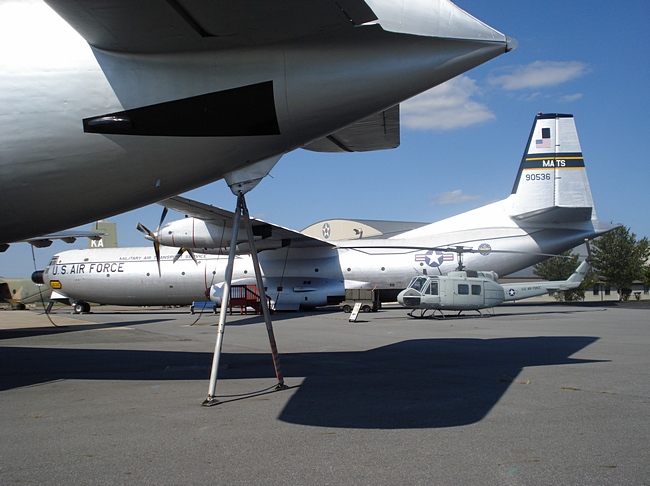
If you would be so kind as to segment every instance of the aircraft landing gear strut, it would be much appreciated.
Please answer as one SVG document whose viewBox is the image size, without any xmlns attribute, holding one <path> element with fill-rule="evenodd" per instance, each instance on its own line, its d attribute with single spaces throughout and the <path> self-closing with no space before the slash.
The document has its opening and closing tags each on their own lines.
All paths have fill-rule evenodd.
<svg viewBox="0 0 650 486">
<path fill-rule="evenodd" d="M 278 384 L 274 387 L 278 390 L 287 388 L 284 382 L 271 320 L 257 253 L 250 219 L 243 192 L 237 192 L 237 206 L 234 219 L 233 230 L 225 276 L 217 335 L 213 359 L 207 399 L 202 402 L 202 406 L 212 406 L 220 403 L 215 396 L 217 377 L 227 313 L 233 269 L 241 217 L 243 216 L 255 272 L 256 280 L 261 299 L 261 306 L 269 338 L 274 367 Z"/>
</svg>

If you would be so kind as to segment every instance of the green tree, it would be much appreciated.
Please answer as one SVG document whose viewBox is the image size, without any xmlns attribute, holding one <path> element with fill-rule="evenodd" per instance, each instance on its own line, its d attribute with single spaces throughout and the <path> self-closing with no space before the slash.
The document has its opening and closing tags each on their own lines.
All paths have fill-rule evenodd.
<svg viewBox="0 0 650 486">
<path fill-rule="evenodd" d="M 556 280 L 566 280 L 573 272 L 577 268 L 579 256 L 578 254 L 571 254 L 572 250 L 567 250 L 558 256 L 547 259 L 533 266 L 533 273 L 541 278 L 551 281 Z"/>
<path fill-rule="evenodd" d="M 579 255 L 570 253 L 573 250 L 567 250 L 556 257 L 552 257 L 533 266 L 533 273 L 541 278 L 551 281 L 568 279 L 573 272 L 575 271 L 579 264 Z M 589 274 L 578 288 L 565 291 L 560 291 L 555 293 L 555 299 L 559 301 L 577 301 L 584 300 L 585 290 L 588 286 L 589 276 Z"/>
<path fill-rule="evenodd" d="M 603 283 L 617 289 L 619 296 L 619 300 L 627 300 L 631 293 L 631 285 L 636 280 L 644 280 L 644 273 L 650 253 L 650 246 L 647 236 L 637 241 L 635 234 L 630 232 L 629 228 L 622 226 L 618 227 L 594 240 L 592 244 L 592 264 L 595 271 Z"/>
</svg>

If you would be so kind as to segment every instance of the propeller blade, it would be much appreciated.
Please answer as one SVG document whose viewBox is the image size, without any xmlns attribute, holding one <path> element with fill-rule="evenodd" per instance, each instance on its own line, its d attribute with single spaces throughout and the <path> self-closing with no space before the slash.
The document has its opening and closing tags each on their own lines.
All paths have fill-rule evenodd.
<svg viewBox="0 0 650 486">
<path fill-rule="evenodd" d="M 198 265 L 198 262 L 194 253 L 193 250 L 189 249 L 186 249 L 186 250 L 196 265 Z"/>
<path fill-rule="evenodd" d="M 136 229 L 144 234 L 147 239 L 150 239 L 154 237 L 154 234 L 146 227 L 141 223 L 139 221 L 136 226 Z"/>
<path fill-rule="evenodd" d="M 160 255 L 160 244 L 156 241 L 154 241 L 154 250 L 158 267 L 159 277 L 161 277 Z"/>
<path fill-rule="evenodd" d="M 157 234 L 160 230 L 162 226 L 164 220 L 168 212 L 168 208 L 166 207 L 164 207 L 162 212 L 159 224 L 156 231 Z"/>
<path fill-rule="evenodd" d="M 154 250 L 158 267 L 159 277 L 161 276 L 160 255 L 160 244 L 158 240 L 158 235 L 163 224 L 165 218 L 168 212 L 168 208 L 164 206 L 161 216 L 157 229 L 155 233 L 150 230 L 140 222 L 137 222 L 136 229 L 144 234 L 146 239 L 152 241 L 154 246 Z M 174 259 L 174 263 L 177 260 L 178 256 Z"/>
<path fill-rule="evenodd" d="M 157 261 L 159 276 L 161 276 L 160 261 L 160 245 L 156 238 L 156 234 L 152 232 L 141 223 L 138 222 L 135 228 L 144 234 L 145 238 L 153 242 L 155 256 Z"/>
<path fill-rule="evenodd" d="M 175 256 L 172 263 L 176 263 L 180 258 L 184 252 L 187 252 L 195 263 L 198 266 L 198 262 L 193 251 L 194 250 L 188 249 L 190 248 L 181 247 Z"/>
</svg>

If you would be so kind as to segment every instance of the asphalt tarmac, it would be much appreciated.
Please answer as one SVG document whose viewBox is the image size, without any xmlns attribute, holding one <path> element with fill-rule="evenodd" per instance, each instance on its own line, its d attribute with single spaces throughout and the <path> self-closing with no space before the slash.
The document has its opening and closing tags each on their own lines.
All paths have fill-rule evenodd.
<svg viewBox="0 0 650 486">
<path fill-rule="evenodd" d="M 361 315 L 355 324 L 338 310 L 273 315 L 273 322 L 287 389 L 274 392 L 275 379 L 264 322 L 260 316 L 228 316 L 216 394 L 221 404 L 204 408 L 218 317 L 207 313 L 198 320 L 185 309 L 139 309 L 96 307 L 92 314 L 75 316 L 61 310 L 51 316 L 57 328 L 37 311 L 0 311 L 0 484 L 381 484 L 506 484 L 650 485 L 650 307 L 638 305 L 549 303 L 501 306 L 492 317 L 415 320 L 398 307 Z"/>
</svg>

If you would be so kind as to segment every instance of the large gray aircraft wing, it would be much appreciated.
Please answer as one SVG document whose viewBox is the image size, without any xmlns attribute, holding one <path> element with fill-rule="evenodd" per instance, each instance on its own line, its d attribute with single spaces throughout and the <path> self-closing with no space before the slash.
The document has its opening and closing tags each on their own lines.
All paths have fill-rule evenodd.
<svg viewBox="0 0 650 486">
<path fill-rule="evenodd" d="M 90 231 L 68 230 L 52 233 L 38 237 L 31 238 L 23 241 L 28 242 L 34 246 L 41 248 L 50 246 L 54 240 L 61 240 L 67 243 L 71 243 L 75 242 L 77 238 L 88 238 L 92 240 L 99 240 L 101 237 L 106 236 L 106 233 L 99 231 Z"/>
<path fill-rule="evenodd" d="M 378 19 L 371 9 L 363 0 L 286 0 L 279 2 L 271 2 L 267 0 L 239 0 L 234 2 L 189 0 L 44 0 L 85 38 L 90 45 L 105 50 L 124 52 L 181 52 L 208 49 L 261 45 L 317 33 L 349 28 Z"/>
<path fill-rule="evenodd" d="M 400 142 L 399 104 L 389 109 L 359 121 L 323 138 L 307 144 L 302 148 L 317 152 L 357 152 L 392 149 L 398 147 Z"/>
<path fill-rule="evenodd" d="M 91 240 L 98 240 L 107 234 L 100 231 L 65 230 L 59 232 L 31 238 L 21 241 L 23 242 L 27 242 L 38 248 L 42 248 L 51 246 L 53 240 L 61 240 L 67 243 L 71 243 L 75 242 L 77 238 L 88 238 Z M 0 252 L 4 252 L 9 248 L 10 244 L 0 244 Z"/>
<path fill-rule="evenodd" d="M 158 204 L 186 215 L 222 226 L 233 228 L 234 216 L 233 212 L 179 196 L 161 200 Z M 262 236 L 265 241 L 281 241 L 283 246 L 290 246 L 295 248 L 314 247 L 334 248 L 334 245 L 319 239 L 298 232 L 293 230 L 272 224 L 256 218 L 250 218 L 254 234 Z M 242 222 L 240 226 L 240 232 L 245 235 L 245 229 Z"/>
</svg>

